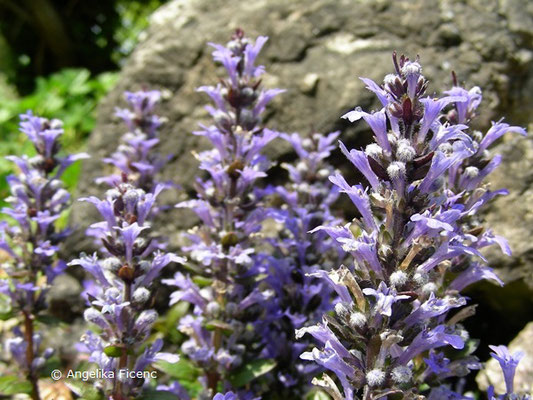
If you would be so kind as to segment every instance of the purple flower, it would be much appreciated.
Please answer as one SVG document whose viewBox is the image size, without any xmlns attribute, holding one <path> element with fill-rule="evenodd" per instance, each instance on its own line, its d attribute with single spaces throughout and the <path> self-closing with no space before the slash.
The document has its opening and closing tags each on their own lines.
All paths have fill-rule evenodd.
<svg viewBox="0 0 533 400">
<path fill-rule="evenodd" d="M 525 353 L 521 352 L 521 351 L 511 354 L 506 346 L 502 345 L 497 346 L 493 345 L 490 345 L 489 348 L 494 351 L 490 355 L 499 362 L 501 368 L 503 372 L 507 393 L 510 395 L 514 393 L 514 379 L 516 368 L 521 359 L 524 357 Z"/>
<path fill-rule="evenodd" d="M 524 128 L 516 126 L 510 126 L 508 123 L 498 122 L 493 124 L 489 130 L 484 136 L 479 144 L 478 153 L 482 152 L 486 149 L 495 141 L 506 133 L 509 132 L 513 132 L 518 133 L 523 136 L 527 136 L 527 132 Z"/>
<path fill-rule="evenodd" d="M 390 317 L 392 313 L 392 305 L 396 302 L 410 298 L 406 295 L 397 295 L 395 290 L 392 288 L 388 288 L 384 282 L 381 282 L 377 290 L 370 288 L 366 288 L 362 290 L 365 295 L 375 297 L 375 304 L 373 308 L 373 312 L 377 314 L 385 315 Z"/>
<path fill-rule="evenodd" d="M 157 387 L 157 391 L 168 392 L 176 396 L 177 396 L 178 399 L 183 400 L 189 400 L 191 399 L 187 392 L 183 386 L 179 384 L 180 383 L 175 381 L 168 385 L 158 385 Z"/>
<path fill-rule="evenodd" d="M 429 358 L 423 358 L 432 373 L 438 375 L 442 373 L 446 373 L 450 371 L 448 367 L 450 360 L 444 356 L 444 354 L 440 352 L 431 351 L 429 354 Z"/>
<path fill-rule="evenodd" d="M 402 321 L 408 327 L 416 323 L 423 323 L 428 319 L 447 313 L 452 308 L 460 307 L 466 304 L 466 299 L 462 297 L 456 298 L 452 297 L 444 298 L 436 298 L 434 293 L 432 292 L 427 300 Z"/>
<path fill-rule="evenodd" d="M 430 330 L 426 329 L 419 333 L 408 347 L 400 356 L 398 359 L 398 363 L 405 365 L 406 363 L 417 355 L 425 351 L 441 347 L 446 345 L 450 345 L 456 349 L 461 349 L 465 346 L 463 340 L 460 336 L 453 333 L 447 333 L 447 327 L 440 325 Z"/>
<path fill-rule="evenodd" d="M 341 141 L 339 143 L 341 150 L 346 157 L 357 169 L 357 170 L 363 174 L 374 190 L 377 190 L 379 186 L 379 180 L 376 174 L 371 168 L 368 160 L 366 154 L 362 151 L 357 150 L 353 149 L 349 152 Z"/>
<path fill-rule="evenodd" d="M 374 133 L 376 141 L 383 150 L 391 155 L 392 151 L 387 135 L 386 116 L 385 108 L 379 111 L 371 114 L 356 109 L 342 116 L 351 122 L 353 122 L 362 118 L 363 118 L 370 127 Z"/>
</svg>

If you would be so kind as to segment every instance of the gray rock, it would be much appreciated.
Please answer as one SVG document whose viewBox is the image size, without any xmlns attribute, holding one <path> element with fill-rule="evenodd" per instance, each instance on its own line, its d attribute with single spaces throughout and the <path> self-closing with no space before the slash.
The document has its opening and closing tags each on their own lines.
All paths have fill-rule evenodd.
<svg viewBox="0 0 533 400">
<path fill-rule="evenodd" d="M 520 362 L 516 370 L 514 385 L 515 392 L 529 393 L 533 393 L 533 348 L 530 343 L 533 343 L 533 322 L 530 322 L 518 335 L 516 338 L 511 341 L 508 347 L 512 354 L 518 351 L 523 351 L 525 355 Z M 493 385 L 497 394 L 501 394 L 505 393 L 505 385 L 502 372 L 497 360 L 491 358 L 486 364 L 485 368 L 477 375 L 476 380 L 481 390 L 487 390 L 489 385 Z"/>
<path fill-rule="evenodd" d="M 81 296 L 82 288 L 80 282 L 72 276 L 67 274 L 61 274 L 54 280 L 46 299 L 51 315 L 64 321 L 69 321 L 80 314 L 85 309 L 85 302 Z"/>
<path fill-rule="evenodd" d="M 491 185 L 495 188 L 506 187 L 509 191 L 509 195 L 498 198 L 486 215 L 488 226 L 492 226 L 497 233 L 507 238 L 511 246 L 513 253 L 513 257 L 507 257 L 495 248 L 490 248 L 487 255 L 491 264 L 497 267 L 500 275 L 505 282 L 510 282 L 521 278 L 533 290 L 533 243 L 530 239 L 533 229 L 533 170 L 532 166 L 533 160 L 533 138 L 529 137 L 525 139 L 521 137 L 506 136 L 503 143 L 498 146 L 497 151 L 503 155 L 505 162 L 491 176 Z M 533 124 L 528 131 L 532 133 Z"/>
<path fill-rule="evenodd" d="M 265 120 L 270 128 L 290 132 L 343 130 L 342 140 L 352 145 L 363 144 L 370 138 L 364 124 L 350 124 L 339 117 L 357 104 L 368 110 L 378 106 L 374 97 L 356 77 L 367 76 L 379 82 L 391 69 L 391 52 L 395 50 L 413 57 L 419 53 L 425 68 L 423 73 L 436 85 L 430 85 L 430 92 L 445 90 L 451 85 L 450 72 L 455 70 L 460 80 L 483 88 L 484 94 L 481 117 L 476 121 L 480 128 L 487 129 L 491 121 L 505 114 L 511 123 L 525 125 L 533 108 L 530 94 L 533 90 L 533 3 L 519 0 L 475 0 L 464 2 L 445 0 L 260 0 L 245 2 L 234 0 L 175 0 L 160 8 L 153 16 L 147 36 L 125 64 L 117 86 L 100 105 L 98 122 L 87 148 L 94 158 L 84 164 L 79 194 L 99 194 L 104 190 L 93 184 L 94 178 L 103 174 L 99 159 L 113 151 L 124 128 L 113 115 L 115 106 L 123 106 L 122 94 L 124 90 L 136 90 L 142 87 L 165 89 L 171 94 L 158 110 L 169 120 L 162 131 L 162 151 L 175 154 L 175 159 L 165 172 L 166 177 L 182 185 L 185 192 L 190 190 L 197 164 L 190 151 L 204 148 L 205 142 L 189 133 L 201 122 L 207 121 L 208 117 L 202 106 L 208 101 L 205 95 L 195 92 L 195 87 L 216 82 L 221 70 L 212 64 L 208 41 L 225 43 L 234 29 L 241 26 L 249 36 L 268 35 L 270 39 L 261 59 L 268 69 L 263 84 L 286 88 L 287 92 L 274 101 Z M 497 255 L 491 256 L 495 266 L 501 265 L 514 271 L 507 279 L 531 275 L 531 244 L 527 243 L 533 227 L 529 200 L 533 153 L 531 143 L 513 138 L 501 146 L 506 160 L 494 179 L 494 187 L 508 186 L 513 195 L 497 200 L 490 221 L 497 233 L 508 236 L 517 255 L 509 260 Z M 192 224 L 192 215 L 175 210 L 161 218 L 160 229 L 170 236 L 173 246 L 177 243 L 178 231 Z M 98 219 L 94 211 L 88 204 L 75 204 L 71 220 L 82 228 Z M 71 237 L 70 250 L 74 253 L 86 249 L 90 243 L 83 234 Z M 284 155 L 290 150 L 282 142 L 269 149 L 273 158 Z M 165 199 L 171 204 L 177 202 L 176 193 L 168 193 Z"/>
</svg>

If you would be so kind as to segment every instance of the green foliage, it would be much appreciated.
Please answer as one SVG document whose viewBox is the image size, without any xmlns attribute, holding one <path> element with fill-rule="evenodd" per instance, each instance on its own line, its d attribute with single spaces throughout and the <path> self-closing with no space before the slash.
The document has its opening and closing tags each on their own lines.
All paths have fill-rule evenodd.
<svg viewBox="0 0 533 400">
<path fill-rule="evenodd" d="M 239 388 L 244 386 L 253 380 L 267 373 L 272 370 L 276 365 L 276 361 L 269 359 L 261 359 L 259 360 L 255 360 L 249 363 L 244 365 L 237 370 L 229 379 L 233 387 Z"/>
<path fill-rule="evenodd" d="M 5 156 L 11 154 L 19 155 L 26 154 L 30 156 L 34 154 L 33 147 L 24 135 L 18 132 L 19 114 L 32 110 L 38 115 L 49 118 L 57 118 L 63 120 L 65 132 L 62 141 L 65 150 L 69 152 L 77 152 L 83 147 L 84 141 L 93 128 L 95 121 L 95 108 L 101 97 L 106 94 L 115 83 L 117 75 L 113 73 L 103 73 L 92 79 L 88 70 L 84 69 L 65 69 L 47 78 L 38 77 L 36 83 L 36 89 L 32 94 L 19 98 L 4 98 L 0 104 L 0 199 L 4 199 L 8 194 L 8 188 L 5 179 L 7 175 L 13 172 L 13 164 L 5 160 Z M 68 189 L 73 189 L 77 182 L 80 169 L 80 164 L 75 164 L 65 173 L 64 180 Z"/>
<path fill-rule="evenodd" d="M 114 33 L 114 39 L 119 45 L 118 49 L 115 49 L 111 56 L 112 60 L 117 64 L 121 64 L 122 60 L 133 51 L 138 42 L 142 39 L 144 31 L 148 27 L 149 17 L 158 7 L 165 3 L 165 0 L 147 0 L 141 1 L 119 0 L 116 5 L 116 9 L 120 18 L 120 24 L 116 29 Z"/>
<path fill-rule="evenodd" d="M 0 377 L 0 395 L 6 396 L 24 393 L 31 393 L 32 389 L 31 383 L 27 381 L 23 381 L 18 378 L 19 377 L 13 376 L 8 375 Z"/>
<path fill-rule="evenodd" d="M 2 294 L 0 294 L 0 320 L 6 320 L 12 317 L 13 315 L 12 311 L 10 298 L 6 295 Z"/>
<path fill-rule="evenodd" d="M 310 391 L 310 393 L 306 396 L 306 400 L 330 400 L 331 398 L 330 396 L 320 389 L 314 389 Z"/>
<path fill-rule="evenodd" d="M 176 400 L 176 395 L 173 394 L 169 392 L 161 391 L 149 390 L 147 390 L 137 399 L 142 400 Z"/>
<path fill-rule="evenodd" d="M 70 379 L 66 381 L 66 384 L 69 388 L 71 390 L 79 396 L 80 396 L 80 399 L 89 400 L 103 400 L 104 396 L 100 392 L 99 390 L 95 388 L 92 384 L 79 380 Z"/>
<path fill-rule="evenodd" d="M 176 328 L 181 318 L 186 315 L 189 309 L 189 303 L 185 302 L 179 302 L 172 307 L 171 307 L 165 315 L 158 320 L 154 326 L 155 330 L 164 334 L 165 338 L 165 342 L 172 343 L 179 343 L 183 340 L 183 335 Z"/>
<path fill-rule="evenodd" d="M 156 364 L 155 368 L 171 377 L 179 382 L 188 392 L 193 397 L 201 393 L 202 387 L 198 380 L 202 371 L 197 368 L 189 361 L 183 358 L 182 358 L 176 363 L 172 364 L 167 362 L 161 361 Z"/>
</svg>

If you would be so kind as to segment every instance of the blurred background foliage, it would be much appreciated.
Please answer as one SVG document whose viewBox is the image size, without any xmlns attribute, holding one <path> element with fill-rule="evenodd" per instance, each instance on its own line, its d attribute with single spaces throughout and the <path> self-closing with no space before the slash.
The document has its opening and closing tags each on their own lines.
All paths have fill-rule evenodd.
<svg viewBox="0 0 533 400">
<path fill-rule="evenodd" d="M 63 143 L 65 150 L 70 152 L 81 151 L 95 123 L 95 112 L 98 102 L 115 84 L 118 69 L 143 36 L 148 23 L 148 16 L 167 0 L 112 0 L 98 1 L 76 0 L 0 0 L 0 199 L 4 199 L 9 193 L 5 177 L 12 172 L 13 165 L 3 158 L 9 154 L 32 154 L 32 146 L 18 131 L 18 115 L 30 109 L 46 118 L 58 118 L 64 121 L 65 133 Z M 69 189 L 76 186 L 80 166 L 76 165 L 63 177 Z"/>
</svg>

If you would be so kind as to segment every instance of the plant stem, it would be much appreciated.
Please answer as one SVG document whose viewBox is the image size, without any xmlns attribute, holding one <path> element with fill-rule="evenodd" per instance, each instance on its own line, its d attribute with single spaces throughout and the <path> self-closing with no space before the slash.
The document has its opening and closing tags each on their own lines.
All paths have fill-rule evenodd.
<svg viewBox="0 0 533 400">
<path fill-rule="evenodd" d="M 114 390 L 113 399 L 117 400 L 121 400 L 125 398 L 122 392 L 122 383 L 120 380 L 120 371 L 128 366 L 128 348 L 127 344 L 123 343 L 122 353 L 119 360 L 117 371 L 117 375 L 119 375 L 115 377 L 115 386 Z M 131 302 L 131 282 L 127 281 L 124 281 L 124 285 L 123 302 Z"/>
<path fill-rule="evenodd" d="M 33 335 L 34 331 L 33 326 L 33 322 L 34 318 L 32 314 L 27 311 L 23 311 L 24 319 L 24 324 L 25 328 L 24 332 L 25 338 L 27 344 L 26 351 L 26 359 L 28 366 L 28 380 L 31 382 L 32 388 L 31 398 L 34 400 L 40 400 L 40 396 L 39 391 L 37 378 L 33 375 L 32 366 L 34 358 L 34 350 Z"/>
</svg>

